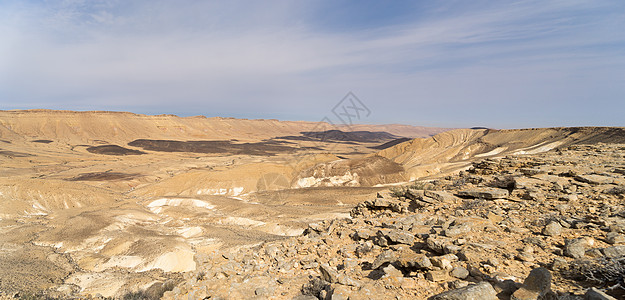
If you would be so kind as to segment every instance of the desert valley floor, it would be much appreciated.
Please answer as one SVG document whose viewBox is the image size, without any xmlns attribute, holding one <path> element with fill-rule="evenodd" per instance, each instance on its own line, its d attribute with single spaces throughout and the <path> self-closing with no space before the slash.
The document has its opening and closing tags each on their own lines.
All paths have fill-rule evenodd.
<svg viewBox="0 0 625 300">
<path fill-rule="evenodd" d="M 430 128 L 401 125 L 367 125 L 335 126 L 311 122 L 141 115 L 129 113 L 33 110 L 29 111 L 0 111 L 0 296 L 45 295 L 49 297 L 116 297 L 150 291 L 164 297 L 189 299 L 246 298 L 302 298 L 363 299 L 376 294 L 423 298 L 465 285 L 441 283 L 429 272 L 445 270 L 450 266 L 440 262 L 427 272 L 403 270 L 399 259 L 379 257 L 433 246 L 427 235 L 441 234 L 447 238 L 457 237 L 448 228 L 461 227 L 471 208 L 477 210 L 470 226 L 496 232 L 503 222 L 509 228 L 522 227 L 517 216 L 505 215 L 519 203 L 547 203 L 593 206 L 597 200 L 616 206 L 622 205 L 624 176 L 625 132 L 624 128 L 592 127 L 503 130 Z M 253 248 L 277 260 L 278 252 L 287 254 L 290 241 L 317 237 L 305 243 L 325 243 L 331 247 L 316 254 L 320 261 L 299 262 L 288 267 L 289 272 L 307 272 L 305 277 L 281 290 L 286 272 L 281 277 L 269 270 L 253 270 L 266 281 L 253 283 L 258 287 L 245 294 L 244 271 L 223 272 L 227 260 L 242 262 Z M 556 251 L 534 240 L 518 260 L 525 263 L 510 269 L 520 282 L 542 260 L 526 257 Z M 341 251 L 357 251 L 357 240 L 373 249 L 349 261 L 350 267 L 373 271 L 357 283 L 344 280 L 347 260 L 329 261 Z M 459 218 L 422 222 L 428 230 L 404 228 L 395 224 L 397 215 L 421 211 L 425 218 L 443 214 Z M 477 273 L 468 266 L 472 260 L 457 253 L 469 244 L 486 245 L 490 242 L 468 240 L 449 250 L 438 249 L 453 263 L 460 260 L 471 273 L 464 282 L 479 282 Z M 451 208 L 475 199 L 497 199 L 490 212 L 468 207 L 459 216 Z M 384 283 L 408 287 L 401 291 L 367 287 L 367 280 L 384 282 L 392 272 L 400 272 L 402 283 Z M 603 249 L 622 242 L 606 243 L 605 233 L 621 234 L 624 228 L 581 234 L 566 233 L 570 239 L 591 235 Z M 385 241 L 362 235 L 380 236 L 377 227 L 412 232 L 408 243 L 382 230 Z M 497 188 L 509 192 L 504 195 L 466 194 L 464 188 Z M 419 192 L 397 195 L 398 186 L 430 183 L 431 187 Z M 507 160 L 531 161 L 516 167 L 491 168 L 483 163 L 501 164 Z M 494 263 L 471 266 L 495 279 Z M 581 225 L 580 230 L 599 229 L 621 223 L 608 219 L 599 225 Z M 372 200 L 397 198 L 414 204 L 375 204 Z M 540 181 L 561 186 L 556 196 L 544 191 Z M 345 250 L 331 248 L 348 238 L 355 249 Z M 435 285 L 411 285 L 405 282 L 418 278 Z M 550 218 L 573 228 L 577 223 L 565 218 Z M 494 260 L 516 259 L 495 254 L 495 248 L 489 248 Z M 532 226 L 544 226 L 545 216 L 535 218 Z M 346 230 L 334 237 L 331 224 Z M 617 218 L 621 212 L 608 210 L 606 218 Z M 574 290 L 575 284 L 562 281 L 560 287 Z M 433 196 L 426 193 L 431 189 L 447 192 Z M 525 183 L 528 193 L 515 193 Z M 526 237 L 527 231 L 506 231 Z M 347 231 L 368 228 L 368 233 Z M 326 283 L 314 285 L 314 277 Z M 463 184 L 443 183 L 454 179 Z M 573 156 L 555 156 L 564 151 Z M 224 284 L 211 287 L 208 281 Z M 566 243 L 563 238 L 552 243 Z M 584 285 L 578 285 L 581 296 Z M 601 184 L 601 191 L 592 186 Z"/>
</svg>

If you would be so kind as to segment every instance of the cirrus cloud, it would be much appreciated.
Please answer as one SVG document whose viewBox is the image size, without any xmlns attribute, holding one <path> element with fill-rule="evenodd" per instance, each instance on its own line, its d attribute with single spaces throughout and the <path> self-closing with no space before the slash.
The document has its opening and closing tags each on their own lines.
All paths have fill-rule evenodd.
<svg viewBox="0 0 625 300">
<path fill-rule="evenodd" d="M 398 122 L 423 125 L 517 127 L 573 125 L 625 125 L 621 115 L 625 108 L 625 37 L 619 28 L 625 28 L 624 5 L 616 1 L 525 1 L 500 3 L 484 2 L 395 2 L 395 7 L 383 9 L 372 2 L 326 1 L 227 1 L 75 1 L 1 1 L 0 8 L 0 106 L 5 109 L 37 108 L 126 110 L 141 113 L 174 113 L 182 115 L 197 115 L 320 120 L 347 91 L 354 91 L 373 111 L 371 118 L 363 121 L 383 123 Z"/>
</svg>

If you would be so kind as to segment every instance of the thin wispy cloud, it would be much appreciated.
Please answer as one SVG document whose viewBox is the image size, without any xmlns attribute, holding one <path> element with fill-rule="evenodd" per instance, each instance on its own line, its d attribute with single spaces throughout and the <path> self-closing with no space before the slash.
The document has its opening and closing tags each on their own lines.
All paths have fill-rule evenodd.
<svg viewBox="0 0 625 300">
<path fill-rule="evenodd" d="M 149 1 L 0 1 L 0 108 L 36 108 L 128 110 L 141 113 L 167 113 L 320 120 L 347 91 L 354 91 L 373 111 L 370 122 L 400 122 L 425 125 L 514 127 L 572 125 L 625 125 L 618 112 L 625 112 L 625 33 L 625 4 L 616 1 L 526 1 L 500 3 L 485 2 L 465 3 L 396 2 L 397 8 L 362 7 L 369 2 L 327 1 L 237 1 L 185 2 Z"/>
</svg>

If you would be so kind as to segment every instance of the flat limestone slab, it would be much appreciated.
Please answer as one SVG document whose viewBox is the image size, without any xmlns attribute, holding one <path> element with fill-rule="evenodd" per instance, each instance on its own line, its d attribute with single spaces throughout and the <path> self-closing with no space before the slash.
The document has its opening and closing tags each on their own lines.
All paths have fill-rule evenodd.
<svg viewBox="0 0 625 300">
<path fill-rule="evenodd" d="M 470 189 L 459 191 L 457 195 L 461 197 L 468 197 L 485 199 L 490 200 L 496 199 L 505 198 L 509 196 L 508 190 L 496 188 L 474 188 Z"/>
</svg>

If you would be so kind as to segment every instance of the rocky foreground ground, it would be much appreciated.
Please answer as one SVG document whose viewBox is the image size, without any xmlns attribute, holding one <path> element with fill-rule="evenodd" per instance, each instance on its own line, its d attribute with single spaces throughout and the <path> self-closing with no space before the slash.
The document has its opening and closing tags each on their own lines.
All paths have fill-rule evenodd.
<svg viewBox="0 0 625 300">
<path fill-rule="evenodd" d="M 625 145 L 599 145 L 575 146 L 530 156 L 514 156 L 480 161 L 458 175 L 395 189 L 387 194 L 360 204 L 352 210 L 352 219 L 333 220 L 310 225 L 304 235 L 230 252 L 220 252 L 211 257 L 203 257 L 198 271 L 186 274 L 186 280 L 163 294 L 165 299 L 494 299 L 623 299 L 625 292 L 625 206 Z M 162 290 L 165 286 L 154 286 L 144 294 Z"/>
<path fill-rule="evenodd" d="M 511 156 L 475 162 L 471 168 L 456 175 L 397 188 L 357 205 L 351 212 L 351 218 L 331 220 L 310 225 L 303 235 L 243 248 L 216 251 L 212 255 L 197 256 L 198 270 L 184 274 L 184 280 L 172 280 L 154 283 L 139 291 L 129 291 L 123 299 L 327 299 L 625 299 L 625 150 L 625 145 L 599 144 L 575 146 L 539 154 Z M 81 298 L 78 293 L 66 297 Z"/>
</svg>

